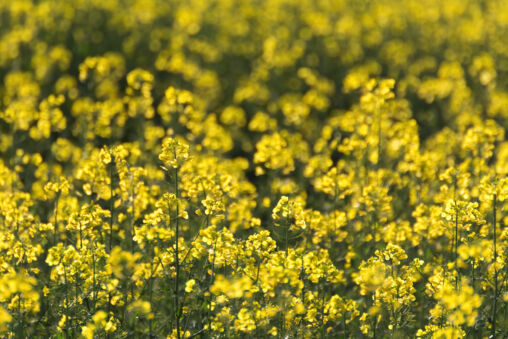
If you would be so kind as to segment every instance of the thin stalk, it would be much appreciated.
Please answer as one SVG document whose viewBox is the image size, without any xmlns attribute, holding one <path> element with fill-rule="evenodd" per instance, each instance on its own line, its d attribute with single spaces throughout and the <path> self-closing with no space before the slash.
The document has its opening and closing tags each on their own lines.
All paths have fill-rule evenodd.
<svg viewBox="0 0 508 339">
<path fill-rule="evenodd" d="M 58 191 L 57 194 L 55 202 L 54 221 L 54 225 L 53 240 L 53 244 L 56 245 L 57 238 L 58 226 L 57 222 L 58 222 L 57 218 L 58 210 L 58 205 L 60 193 Z"/>
<path fill-rule="evenodd" d="M 135 234 L 134 227 L 134 203 L 133 180 L 133 176 L 131 172 L 130 177 L 130 197 L 129 199 L 131 204 L 130 223 L 130 252 L 134 254 L 134 239 L 133 239 Z"/>
<path fill-rule="evenodd" d="M 93 273 L 92 290 L 93 308 L 93 313 L 95 313 L 96 308 L 96 304 L 95 285 L 96 283 L 95 278 L 95 258 L 94 251 L 92 248 L 92 269 Z"/>
<path fill-rule="evenodd" d="M 14 157 L 16 152 L 15 147 L 16 140 L 15 139 L 15 130 L 14 121 L 11 126 L 11 124 L 9 124 L 9 128 L 11 136 L 11 144 L 10 151 L 11 153 L 9 158 L 10 162 L 10 168 L 14 173 L 15 171 L 15 166 Z M 10 190 L 11 194 L 13 192 L 13 188 L 14 180 L 10 179 Z"/>
<path fill-rule="evenodd" d="M 302 252 L 301 256 L 301 260 L 300 277 L 301 281 L 304 282 L 304 273 L 303 256 L 303 252 Z M 304 306 L 305 304 L 305 284 L 302 284 L 301 295 L 301 301 Z M 303 317 L 301 317 L 300 320 L 300 326 L 301 326 L 303 321 Z"/>
<path fill-rule="evenodd" d="M 290 228 L 289 222 L 288 222 L 285 228 L 285 253 L 287 259 L 288 256 L 288 232 L 289 226 Z"/>
<path fill-rule="evenodd" d="M 135 210 L 134 210 L 133 183 L 133 176 L 131 171 L 130 176 L 130 196 L 129 198 L 131 206 L 131 212 L 129 213 L 130 231 L 130 252 L 134 254 L 134 241 L 135 231 L 134 226 L 135 228 L 134 220 Z M 130 283 L 131 298 L 134 299 L 134 281 L 131 280 Z"/>
<path fill-rule="evenodd" d="M 154 265 L 153 259 L 150 265 L 150 276 L 147 281 L 148 285 L 149 293 L 149 302 L 151 306 L 153 303 L 153 283 L 154 275 L 157 269 L 159 264 Z M 155 316 L 155 311 L 154 309 L 153 316 L 149 321 L 149 338 L 155 337 L 153 335 L 153 325 L 152 320 Z M 149 254 L 153 254 L 153 248 L 149 246 Z M 158 256 L 159 262 L 161 262 L 159 257 Z"/>
<path fill-rule="evenodd" d="M 458 265 L 458 213 L 457 206 L 456 204 L 455 219 L 455 250 L 454 248 L 455 264 L 456 275 L 455 284 L 455 288 L 457 291 L 458 287 L 459 274 Z"/>
<path fill-rule="evenodd" d="M 321 314 L 321 338 L 324 339 L 325 337 L 325 329 L 324 318 L 325 300 L 325 294 L 323 291 L 322 297 Z"/>
<path fill-rule="evenodd" d="M 76 305 L 75 309 L 74 307 L 73 317 L 75 322 L 78 323 L 78 319 L 77 315 L 78 311 L 78 299 L 79 287 L 78 278 L 76 275 L 74 280 L 75 284 L 75 292 L 74 305 Z M 72 321 L 71 323 L 71 329 L 72 327 Z"/>
<path fill-rule="evenodd" d="M 111 252 L 112 248 L 113 227 L 114 217 L 114 203 L 113 182 L 113 163 L 109 163 L 110 171 L 110 218 L 109 239 L 109 252 Z"/>
<path fill-rule="evenodd" d="M 174 182 L 174 186 L 176 198 L 176 207 L 175 230 L 175 268 L 176 272 L 175 281 L 175 302 L 176 308 L 175 315 L 175 319 L 177 330 L 177 339 L 180 339 L 180 317 L 179 294 L 179 276 L 180 272 L 179 255 L 179 246 L 178 242 L 179 236 L 179 201 L 178 178 L 178 168 L 174 168 L 174 175 L 175 177 Z"/>
<path fill-rule="evenodd" d="M 21 293 L 19 293 L 18 296 L 18 304 L 17 308 L 18 318 L 18 326 L 17 330 L 18 334 L 18 338 L 23 338 L 24 329 L 23 328 L 22 323 L 23 325 L 23 320 L 21 314 Z"/>
<path fill-rule="evenodd" d="M 455 238 L 454 243 L 455 247 L 454 250 L 455 268 L 456 274 L 455 285 L 455 289 L 458 290 L 459 271 L 458 268 L 458 207 L 456 195 L 457 191 L 457 178 L 456 173 L 453 177 L 454 193 L 453 191 L 454 196 L 455 212 Z"/>
<path fill-rule="evenodd" d="M 492 328 L 491 337 L 494 338 L 496 337 L 496 318 L 497 306 L 498 284 L 498 274 L 496 265 L 497 263 L 497 251 L 496 220 L 496 212 L 497 196 L 498 195 L 494 194 L 493 199 L 493 234 L 494 256 L 493 260 L 494 264 L 494 300 L 493 307 L 492 324 Z"/>
<path fill-rule="evenodd" d="M 381 118 L 381 113 L 379 110 L 379 108 L 377 108 L 378 112 L 378 143 L 377 147 L 378 159 L 377 158 L 376 168 L 379 169 L 380 167 L 381 158 L 382 148 L 381 142 L 382 138 L 382 133 L 381 122 L 382 116 Z"/>
<path fill-rule="evenodd" d="M 153 302 L 153 272 L 151 272 L 151 275 L 149 279 L 149 302 L 151 306 Z M 149 319 L 149 337 L 150 339 L 153 337 L 152 320 L 153 319 Z"/>
<path fill-rule="evenodd" d="M 284 304 L 281 313 L 281 319 L 280 328 L 281 338 L 285 338 L 286 337 L 285 332 L 285 317 L 284 310 L 285 306 Z"/>
<path fill-rule="evenodd" d="M 80 218 L 78 223 L 79 227 L 79 250 L 81 250 L 82 246 L 82 237 L 83 239 L 82 233 L 82 229 L 81 220 Z"/>
<path fill-rule="evenodd" d="M 67 277 L 66 268 L 64 264 L 64 275 L 65 295 L 64 301 L 65 307 L 65 313 L 66 319 L 64 332 L 65 338 L 68 338 L 68 330 L 69 312 L 68 310 L 69 306 L 68 287 L 67 281 Z"/>
<path fill-rule="evenodd" d="M 216 255 L 216 251 L 217 237 L 214 242 L 214 249 L 212 263 L 211 268 L 211 272 L 210 285 L 213 283 L 214 275 L 215 261 Z M 210 332 L 211 330 L 211 306 L 212 298 L 210 294 L 208 301 L 208 328 Z M 209 293 L 210 290 L 210 286 L 209 285 L 207 289 Z"/>
</svg>

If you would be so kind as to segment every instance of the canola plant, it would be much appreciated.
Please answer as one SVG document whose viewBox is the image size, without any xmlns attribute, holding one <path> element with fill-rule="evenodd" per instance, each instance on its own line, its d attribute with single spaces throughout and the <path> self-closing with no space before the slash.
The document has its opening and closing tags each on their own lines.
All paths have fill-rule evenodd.
<svg viewBox="0 0 508 339">
<path fill-rule="evenodd" d="M 508 0 L 0 0 L 0 337 L 11 338 L 502 338 L 508 337 L 508 138 Z"/>
</svg>

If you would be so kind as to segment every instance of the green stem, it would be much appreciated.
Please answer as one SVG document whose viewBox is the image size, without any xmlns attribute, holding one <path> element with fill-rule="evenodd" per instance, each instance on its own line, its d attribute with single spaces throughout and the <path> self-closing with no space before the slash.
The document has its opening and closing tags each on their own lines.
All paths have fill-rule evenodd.
<svg viewBox="0 0 508 339">
<path fill-rule="evenodd" d="M 59 192 L 57 192 L 56 201 L 55 200 L 54 224 L 53 243 L 56 246 L 58 227 L 58 223 L 57 225 L 58 219 L 57 221 L 58 208 L 59 196 L 60 196 Z"/>
<path fill-rule="evenodd" d="M 131 188 L 130 195 L 131 210 L 130 217 L 130 252 L 134 254 L 134 239 L 133 239 L 135 235 L 134 224 L 134 214 L 135 216 L 134 201 L 133 182 L 133 177 L 131 172 L 130 179 L 130 184 Z"/>
<path fill-rule="evenodd" d="M 175 268 L 176 272 L 175 283 L 175 302 L 176 308 L 175 315 L 175 319 L 177 330 L 177 339 L 180 339 L 180 316 L 179 293 L 179 276 L 180 272 L 179 253 L 179 245 L 178 241 L 179 237 L 179 201 L 178 178 L 178 168 L 174 168 L 174 173 L 175 177 L 174 181 L 174 185 L 176 198 L 176 207 L 175 230 Z"/>
<path fill-rule="evenodd" d="M 381 113 L 378 107 L 378 145 L 377 149 L 378 157 L 376 165 L 376 168 L 379 169 L 380 167 L 381 158 L 382 148 L 381 141 L 382 137 L 381 120 Z"/>
<path fill-rule="evenodd" d="M 455 216 L 455 226 L 454 247 L 454 252 L 455 268 L 456 274 L 455 285 L 455 289 L 458 290 L 459 271 L 458 268 L 458 207 L 456 195 L 457 189 L 457 177 L 456 172 L 453 177 L 454 192 Z"/>
<path fill-rule="evenodd" d="M 494 194 L 493 199 L 493 234 L 494 256 L 493 260 L 494 264 L 494 300 L 493 307 L 492 324 L 492 328 L 491 337 L 494 338 L 496 337 L 496 318 L 497 306 L 498 284 L 498 279 L 497 275 L 498 275 L 496 264 L 497 264 L 497 249 L 496 220 L 496 212 L 497 196 L 498 195 Z"/>
<path fill-rule="evenodd" d="M 79 249 L 81 252 L 82 244 L 82 237 L 83 239 L 82 230 L 81 220 L 80 218 L 78 223 L 79 227 Z"/>
<path fill-rule="evenodd" d="M 93 308 L 93 313 L 95 313 L 96 308 L 96 304 L 95 285 L 96 284 L 95 277 L 95 256 L 93 248 L 92 249 L 92 269 L 93 273 L 92 290 Z"/>
<path fill-rule="evenodd" d="M 66 267 L 64 264 L 64 276 L 65 296 L 64 300 L 65 308 L 65 317 L 66 315 L 65 327 L 64 332 L 65 338 L 68 338 L 68 330 L 69 312 L 68 310 L 69 306 L 68 287 L 67 280 Z"/>
<path fill-rule="evenodd" d="M 211 272 L 210 285 L 213 283 L 214 275 L 215 261 L 216 255 L 216 251 L 217 237 L 214 242 L 214 247 L 212 263 L 211 268 Z M 212 300 L 211 293 L 208 300 L 208 330 L 211 331 L 211 304 Z M 209 285 L 207 289 L 209 293 L 210 290 L 210 286 Z"/>
<path fill-rule="evenodd" d="M 288 234 L 289 226 L 290 228 L 289 222 L 288 222 L 285 228 L 285 250 L 286 260 L 288 256 Z"/>
<path fill-rule="evenodd" d="M 323 291 L 322 297 L 321 314 L 321 338 L 324 339 L 325 337 L 325 329 L 324 318 L 325 300 L 325 294 Z"/>
<path fill-rule="evenodd" d="M 454 248 L 455 264 L 456 275 L 455 284 L 455 288 L 457 291 L 458 287 L 459 274 L 458 265 L 458 215 L 457 206 L 456 204 L 455 223 L 455 250 Z"/>
<path fill-rule="evenodd" d="M 153 300 L 153 272 L 152 270 L 149 280 L 149 302 L 152 308 Z M 149 338 L 151 339 L 153 336 L 153 326 L 152 319 L 149 319 Z M 153 267 L 153 262 L 152 265 Z"/>
<path fill-rule="evenodd" d="M 111 252 L 112 248 L 113 227 L 114 217 L 114 202 L 113 181 L 113 163 L 110 163 L 110 218 L 109 239 L 109 252 Z"/>
<path fill-rule="evenodd" d="M 23 334 L 24 330 L 22 324 L 23 326 L 23 321 L 21 313 L 21 293 L 19 293 L 18 296 L 18 318 L 18 338 L 23 338 Z"/>
</svg>

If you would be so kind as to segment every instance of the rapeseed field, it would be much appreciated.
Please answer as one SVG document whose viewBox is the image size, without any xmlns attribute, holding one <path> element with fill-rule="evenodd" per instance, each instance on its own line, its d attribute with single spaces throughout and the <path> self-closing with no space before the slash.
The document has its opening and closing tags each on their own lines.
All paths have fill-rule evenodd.
<svg viewBox="0 0 508 339">
<path fill-rule="evenodd" d="M 25 338 L 504 338 L 508 338 L 508 139 L 508 0 L 0 0 L 0 338 Z"/>
</svg>

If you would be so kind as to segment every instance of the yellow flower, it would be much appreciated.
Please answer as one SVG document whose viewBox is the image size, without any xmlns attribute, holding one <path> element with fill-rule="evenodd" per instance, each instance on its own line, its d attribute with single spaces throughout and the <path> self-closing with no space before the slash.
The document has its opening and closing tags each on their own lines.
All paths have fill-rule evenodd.
<svg viewBox="0 0 508 339">
<path fill-rule="evenodd" d="M 177 168 L 183 165 L 183 164 L 187 159 L 189 155 L 189 145 L 187 144 L 172 138 L 166 138 L 163 142 L 162 151 L 159 155 L 159 159 L 167 166 L 174 168 Z"/>
<path fill-rule="evenodd" d="M 185 285 L 185 292 L 189 293 L 192 292 L 195 284 L 196 283 L 194 279 L 191 279 L 187 281 Z"/>
</svg>

